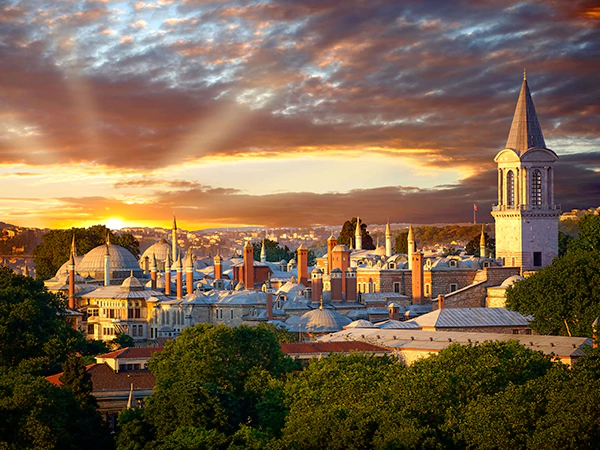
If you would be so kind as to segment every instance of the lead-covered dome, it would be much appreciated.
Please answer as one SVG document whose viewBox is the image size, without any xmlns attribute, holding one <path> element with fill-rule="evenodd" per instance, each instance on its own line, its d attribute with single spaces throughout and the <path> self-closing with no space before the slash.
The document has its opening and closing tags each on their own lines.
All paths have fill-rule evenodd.
<svg viewBox="0 0 600 450">
<path fill-rule="evenodd" d="M 108 246 L 108 250 L 110 261 L 110 278 L 116 280 L 123 280 L 133 274 L 133 276 L 142 276 L 142 270 L 133 254 L 123 247 L 112 244 L 103 244 L 89 251 L 82 259 L 77 267 L 77 272 L 84 278 L 89 276 L 95 279 L 103 279 L 104 275 L 104 259 Z"/>
<path fill-rule="evenodd" d="M 299 331 L 313 333 L 324 333 L 340 331 L 345 326 L 351 323 L 350 319 L 332 310 L 324 309 L 319 308 L 308 312 L 302 315 L 298 324 Z"/>
<path fill-rule="evenodd" d="M 170 261 L 173 261 L 172 250 L 172 246 L 164 239 L 162 239 L 157 242 L 153 244 L 144 251 L 140 258 L 140 264 L 143 268 L 144 261 L 147 256 L 149 259 L 149 263 L 150 265 L 154 254 L 157 262 L 157 270 L 164 271 L 164 264 L 168 256 L 170 259 Z"/>
</svg>

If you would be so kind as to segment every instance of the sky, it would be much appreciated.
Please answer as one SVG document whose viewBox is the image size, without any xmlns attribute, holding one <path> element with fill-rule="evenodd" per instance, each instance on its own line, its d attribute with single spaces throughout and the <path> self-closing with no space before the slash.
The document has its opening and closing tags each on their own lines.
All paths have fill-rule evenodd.
<svg viewBox="0 0 600 450">
<path fill-rule="evenodd" d="M 102 223 L 112 226 L 170 226 L 174 214 L 183 229 L 244 226 L 297 227 L 340 224 L 357 215 L 367 223 L 445 223 L 473 221 L 473 204 L 478 204 L 478 221 L 493 222 L 489 212 L 497 197 L 495 154 L 504 148 L 525 69 L 547 146 L 559 155 L 555 173 L 556 202 L 566 211 L 600 205 L 600 8 L 596 1 L 578 0 L 500 1 L 267 0 L 209 1 L 25 1 L 5 0 L 0 7 L 0 221 L 23 226 L 61 228 Z"/>
</svg>

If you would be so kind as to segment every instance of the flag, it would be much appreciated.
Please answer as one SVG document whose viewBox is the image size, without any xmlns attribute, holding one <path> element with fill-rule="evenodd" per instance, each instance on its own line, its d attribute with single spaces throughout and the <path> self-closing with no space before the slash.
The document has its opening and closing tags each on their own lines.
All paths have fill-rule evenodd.
<svg viewBox="0 0 600 450">
<path fill-rule="evenodd" d="M 476 211 L 478 211 L 478 208 L 476 204 L 473 205 L 473 210 Z"/>
</svg>

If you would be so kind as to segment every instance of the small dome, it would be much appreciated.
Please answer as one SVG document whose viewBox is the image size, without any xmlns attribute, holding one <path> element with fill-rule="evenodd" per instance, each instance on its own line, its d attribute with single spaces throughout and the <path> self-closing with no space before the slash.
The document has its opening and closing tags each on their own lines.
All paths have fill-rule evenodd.
<svg viewBox="0 0 600 450">
<path fill-rule="evenodd" d="M 323 273 L 321 269 L 317 267 L 315 267 L 312 271 L 311 273 L 314 274 L 321 274 Z"/>
<path fill-rule="evenodd" d="M 524 279 L 525 278 L 519 275 L 513 275 L 502 282 L 501 287 L 508 288 L 508 287 L 513 285 L 516 282 Z"/>
<path fill-rule="evenodd" d="M 296 260 L 293 258 L 289 260 L 288 264 L 296 264 Z"/>
<path fill-rule="evenodd" d="M 121 285 L 121 289 L 123 290 L 132 291 L 144 290 L 144 285 L 136 278 L 132 275 L 129 276 L 129 277 L 125 279 Z"/>
<path fill-rule="evenodd" d="M 344 327 L 344 329 L 355 328 L 374 328 L 374 327 L 373 323 L 367 320 L 361 319 L 352 322 Z"/>
<path fill-rule="evenodd" d="M 308 312 L 302 315 L 299 322 L 299 331 L 306 332 L 314 332 L 319 333 L 334 332 L 342 330 L 343 327 L 351 323 L 350 319 L 334 311 L 326 309 L 320 309 L 320 308 Z"/>
<path fill-rule="evenodd" d="M 345 245 L 343 244 L 339 244 L 334 247 L 333 246 L 332 252 L 340 251 L 344 251 L 346 252 L 350 251 L 348 247 Z"/>
</svg>

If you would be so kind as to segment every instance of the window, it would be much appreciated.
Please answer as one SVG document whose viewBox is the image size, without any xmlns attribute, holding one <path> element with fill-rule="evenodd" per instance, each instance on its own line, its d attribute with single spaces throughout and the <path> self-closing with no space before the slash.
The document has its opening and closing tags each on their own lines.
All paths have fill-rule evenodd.
<svg viewBox="0 0 600 450">
<path fill-rule="evenodd" d="M 111 318 L 115 318 L 115 310 L 113 309 L 109 309 L 108 312 L 108 317 Z"/>
<path fill-rule="evenodd" d="M 133 311 L 132 309 L 128 309 L 128 319 L 134 318 L 133 317 Z"/>
<path fill-rule="evenodd" d="M 230 319 L 233 319 L 234 317 L 234 311 L 232 308 L 230 311 Z"/>
<path fill-rule="evenodd" d="M 391 262 L 393 263 L 389 263 L 389 269 L 394 269 L 396 268 L 395 263 Z"/>
<path fill-rule="evenodd" d="M 93 335 L 95 331 L 95 327 L 94 324 L 88 324 L 88 329 L 87 334 Z"/>
<path fill-rule="evenodd" d="M 427 284 L 425 286 L 425 295 L 429 295 L 430 293 L 430 286 L 431 285 Z"/>
<path fill-rule="evenodd" d="M 512 334 L 519 334 L 519 330 L 517 329 L 513 329 L 512 332 Z"/>
<path fill-rule="evenodd" d="M 394 292 L 396 293 L 400 293 L 400 289 L 401 285 L 399 282 L 394 282 Z"/>
<path fill-rule="evenodd" d="M 509 171 L 507 175 L 507 205 L 510 206 L 514 206 L 514 175 L 512 171 Z"/>
<path fill-rule="evenodd" d="M 455 260 L 451 260 L 449 263 L 449 266 L 452 267 L 457 267 L 457 262 Z"/>
<path fill-rule="evenodd" d="M 135 318 L 141 318 L 141 310 L 140 308 L 136 308 L 134 311 L 135 314 L 134 315 Z"/>
<path fill-rule="evenodd" d="M 536 267 L 541 267 L 542 265 L 542 252 L 533 252 L 533 266 Z"/>
<path fill-rule="evenodd" d="M 455 292 L 457 289 L 457 284 L 455 283 L 451 283 L 450 286 L 450 292 Z"/>
<path fill-rule="evenodd" d="M 532 172 L 531 185 L 531 203 L 533 208 L 541 208 L 542 204 L 542 196 L 541 177 L 541 173 L 539 170 L 535 170 Z"/>
</svg>

